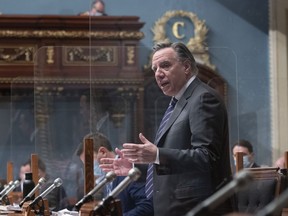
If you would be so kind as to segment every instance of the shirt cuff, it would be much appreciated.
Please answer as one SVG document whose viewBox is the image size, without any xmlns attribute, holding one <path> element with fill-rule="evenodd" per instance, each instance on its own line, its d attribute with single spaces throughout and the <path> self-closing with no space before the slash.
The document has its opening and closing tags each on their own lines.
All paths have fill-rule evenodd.
<svg viewBox="0 0 288 216">
<path fill-rule="evenodd" d="M 159 165 L 160 164 L 159 155 L 159 148 L 157 148 L 157 150 L 156 159 L 154 163 Z"/>
</svg>

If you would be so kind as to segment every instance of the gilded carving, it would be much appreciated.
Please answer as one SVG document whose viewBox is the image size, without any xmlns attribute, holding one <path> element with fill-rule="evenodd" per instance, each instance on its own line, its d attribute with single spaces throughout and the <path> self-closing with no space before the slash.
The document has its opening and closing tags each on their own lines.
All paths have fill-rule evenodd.
<svg viewBox="0 0 288 216">
<path fill-rule="evenodd" d="M 196 60 L 209 67 L 215 70 L 215 66 L 210 63 L 209 59 L 208 48 L 205 41 L 208 30 L 205 24 L 205 21 L 200 20 L 195 13 L 180 10 L 176 11 L 167 11 L 160 19 L 156 21 L 154 26 L 151 31 L 155 34 L 153 38 L 154 42 L 165 42 L 163 41 L 169 42 L 170 40 L 166 34 L 167 22 L 176 17 L 184 17 L 189 19 L 193 23 L 194 27 L 194 37 L 190 37 L 186 45 L 192 52 L 195 56 Z M 178 39 L 183 39 L 186 35 L 179 35 L 179 28 L 185 26 L 185 22 L 175 21 L 172 25 L 172 32 L 174 36 Z"/>
<path fill-rule="evenodd" d="M 17 77 L 17 79 L 2 77 L 0 77 L 0 84 L 10 84 L 13 80 L 13 84 L 17 85 L 18 84 L 37 84 L 37 88 L 40 92 L 41 89 L 44 90 L 42 85 L 47 84 L 51 84 L 72 85 L 88 85 L 92 84 L 105 85 L 140 85 L 142 84 L 144 80 L 142 79 L 115 79 L 111 78 L 101 79 L 77 78 L 60 78 L 44 77 L 46 78 L 34 77 L 32 80 L 31 77 Z"/>
<path fill-rule="evenodd" d="M 85 65 L 89 64 L 96 65 L 117 65 L 118 63 L 117 47 L 115 46 L 104 46 L 86 47 L 80 46 L 74 47 L 66 46 L 64 47 L 63 48 L 63 64 L 66 65 Z"/>
<path fill-rule="evenodd" d="M 129 65 L 133 65 L 135 62 L 135 47 L 133 46 L 127 46 L 127 64 Z"/>
<path fill-rule="evenodd" d="M 63 31 L 57 30 L 59 31 L 43 30 L 25 30 L 21 31 L 17 30 L 0 30 L 0 37 L 5 38 L 82 38 L 103 39 L 132 39 L 139 40 L 143 38 L 144 37 L 144 33 L 143 32 L 135 31 L 69 31 L 61 30 Z"/>
<path fill-rule="evenodd" d="M 48 46 L 46 50 L 47 60 L 46 59 L 47 64 L 54 64 L 54 47 L 52 46 Z"/>
<path fill-rule="evenodd" d="M 25 64 L 29 65 L 33 64 L 33 57 L 35 53 L 36 49 L 36 46 L 26 45 L 21 45 L 21 47 L 17 46 L 10 46 L 1 45 L 0 52 L 0 65 L 15 64 Z"/>
</svg>

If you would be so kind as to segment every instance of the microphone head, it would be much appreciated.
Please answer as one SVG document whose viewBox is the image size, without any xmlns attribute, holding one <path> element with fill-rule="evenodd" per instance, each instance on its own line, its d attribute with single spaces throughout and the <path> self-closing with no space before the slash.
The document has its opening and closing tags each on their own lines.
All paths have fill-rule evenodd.
<svg viewBox="0 0 288 216">
<path fill-rule="evenodd" d="M 112 171 L 111 171 L 107 173 L 105 177 L 107 180 L 109 182 L 116 178 L 116 174 Z"/>
<path fill-rule="evenodd" d="M 141 176 L 141 172 L 138 168 L 134 167 L 135 168 L 130 169 L 128 173 L 128 176 L 134 181 L 135 181 Z"/>
<path fill-rule="evenodd" d="M 61 186 L 63 182 L 61 178 L 56 178 L 58 179 L 55 179 L 53 184 L 57 187 Z"/>
<path fill-rule="evenodd" d="M 47 180 L 43 177 L 41 177 L 38 182 L 39 186 L 41 186 L 45 183 L 46 183 Z"/>
<path fill-rule="evenodd" d="M 249 171 L 242 169 L 244 170 L 242 170 L 238 173 L 237 174 L 235 177 L 236 183 L 238 187 L 238 189 L 241 189 L 246 186 L 252 181 L 253 181 L 253 177 L 251 173 Z"/>
<path fill-rule="evenodd" d="M 15 180 L 13 184 L 15 187 L 21 186 L 20 185 L 20 181 L 19 180 Z"/>
</svg>

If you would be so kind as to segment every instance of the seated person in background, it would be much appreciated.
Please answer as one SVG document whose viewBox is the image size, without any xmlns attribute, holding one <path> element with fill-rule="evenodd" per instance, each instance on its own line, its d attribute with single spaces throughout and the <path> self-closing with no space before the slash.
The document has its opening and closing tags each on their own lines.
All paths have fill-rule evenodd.
<svg viewBox="0 0 288 216">
<path fill-rule="evenodd" d="M 96 160 L 94 160 L 94 166 L 93 164 L 94 172 L 94 178 L 97 183 L 97 178 L 104 176 L 102 175 L 106 175 L 105 174 L 100 168 Z M 84 162 L 84 147 L 83 143 L 80 143 L 76 152 L 77 155 L 81 161 L 83 166 Z M 97 192 L 99 193 L 94 194 L 94 198 L 97 200 L 101 200 L 103 197 L 103 192 L 101 191 Z M 83 168 L 82 173 L 82 178 L 81 178 L 83 181 L 83 195 L 77 200 L 80 200 L 84 195 L 84 168 Z M 94 155 L 98 153 L 96 152 L 95 151 L 95 144 L 93 141 L 94 157 L 96 156 Z"/>
<path fill-rule="evenodd" d="M 120 193 L 118 197 L 121 201 L 123 216 L 152 216 L 154 215 L 152 199 L 147 199 L 145 193 L 145 177 L 137 181 L 131 183 Z M 102 134 L 97 132 L 97 133 L 85 135 L 85 139 L 93 139 L 94 149 L 94 166 L 100 163 L 101 158 L 110 158 L 114 159 L 116 156 L 112 149 L 112 147 L 108 139 Z M 112 182 L 112 186 L 108 184 L 104 191 L 104 198 L 127 176 L 117 176 L 115 180 Z"/>
<path fill-rule="evenodd" d="M 105 3 L 101 0 L 95 0 L 94 2 L 93 0 L 90 11 L 84 12 L 79 14 L 82 16 L 107 16 L 107 14 L 105 12 Z"/>
<path fill-rule="evenodd" d="M 235 166 L 236 164 L 236 153 L 240 152 L 243 153 L 244 153 L 243 160 L 243 167 L 246 168 L 253 168 L 260 167 L 259 165 L 255 163 L 254 158 L 253 147 L 251 143 L 249 141 L 245 140 L 239 140 L 239 141 L 235 143 L 232 149 L 234 161 Z"/>
<path fill-rule="evenodd" d="M 68 209 L 70 210 L 73 208 L 77 201 L 81 199 L 84 195 L 84 169 L 82 160 L 84 157 L 83 146 L 81 150 L 80 147 L 82 144 L 81 142 L 80 145 L 76 150 L 72 157 L 71 161 L 68 164 L 66 168 L 63 176 L 64 186 L 66 191 L 69 204 Z"/>
<path fill-rule="evenodd" d="M 15 188 L 15 191 L 19 191 L 23 192 L 23 183 L 25 179 L 25 173 L 27 173 L 31 172 L 30 162 L 26 161 L 26 162 L 22 164 L 20 168 L 19 175 L 20 186 L 17 188 Z"/>
<path fill-rule="evenodd" d="M 285 169 L 285 157 L 283 156 L 279 158 L 275 161 L 274 166 L 275 167 L 279 167 L 281 169 Z"/>
<path fill-rule="evenodd" d="M 54 189 L 45 197 L 44 198 L 48 200 L 49 208 L 54 211 L 58 211 L 67 207 L 68 203 L 67 204 L 66 193 L 62 185 L 61 186 Z M 46 183 L 41 186 L 39 193 L 40 194 L 53 184 L 54 180 L 55 179 L 50 179 L 48 174 L 46 172 L 46 167 L 43 161 L 39 158 L 38 161 L 38 169 L 39 167 L 38 175 L 39 173 L 39 178 L 43 177 L 46 179 Z M 26 172 L 31 172 L 31 161 L 30 159 L 24 163 L 21 167 L 23 173 L 24 167 Z M 21 181 L 22 181 L 22 172 L 20 177 Z M 24 174 L 24 180 L 25 178 L 25 173 Z"/>
</svg>

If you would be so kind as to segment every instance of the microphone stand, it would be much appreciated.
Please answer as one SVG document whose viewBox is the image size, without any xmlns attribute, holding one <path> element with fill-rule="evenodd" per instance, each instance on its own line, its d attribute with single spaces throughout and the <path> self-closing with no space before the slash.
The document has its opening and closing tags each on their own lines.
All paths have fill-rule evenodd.
<svg viewBox="0 0 288 216">
<path fill-rule="evenodd" d="M 82 205 L 88 202 L 94 201 L 93 200 L 93 195 L 100 190 L 108 183 L 112 181 L 116 178 L 116 174 L 112 171 L 111 171 L 106 174 L 104 179 L 86 195 L 79 201 L 75 204 L 74 209 L 74 210 L 79 211 L 81 209 Z"/>
<path fill-rule="evenodd" d="M 42 216 L 44 215 L 45 207 L 44 199 L 41 197 L 38 198 L 36 203 L 30 206 L 33 210 L 34 208 L 35 215 L 42 215 Z"/>
<path fill-rule="evenodd" d="M 48 200 L 43 198 L 47 195 L 53 190 L 61 185 L 62 185 L 62 181 L 60 178 L 56 178 L 58 179 L 55 179 L 52 185 L 51 185 L 43 192 L 30 203 L 27 208 L 25 212 L 25 216 L 27 216 L 26 213 L 30 214 L 28 213 L 34 212 L 36 216 L 37 215 L 46 216 L 50 216 L 49 206 L 48 204 Z M 33 214 L 32 216 L 34 216 Z"/>
<path fill-rule="evenodd" d="M 30 192 L 20 203 L 19 205 L 21 208 L 23 204 L 28 201 L 32 200 L 32 197 L 36 190 L 43 185 L 46 181 L 47 180 L 43 177 L 41 178 L 40 179 L 38 183 Z"/>
<path fill-rule="evenodd" d="M 1 204 L 4 205 L 10 205 L 10 203 L 9 199 L 7 195 L 3 195 L 5 196 L 1 197 Z"/>
<path fill-rule="evenodd" d="M 107 216 L 105 215 L 114 216 L 122 216 L 122 209 L 120 200 L 116 199 L 115 200 L 113 196 L 110 196 L 106 198 L 101 202 L 101 204 L 96 207 L 93 212 L 93 216 Z"/>
<path fill-rule="evenodd" d="M 110 194 L 105 198 L 102 201 L 99 205 L 94 208 L 93 212 L 93 216 L 107 216 L 105 215 L 117 216 L 122 215 L 121 202 L 120 200 L 116 200 L 116 198 L 131 182 L 135 181 L 140 177 L 141 173 L 139 169 L 135 167 L 131 169 L 130 169 L 126 178 L 120 182 L 114 190 L 110 192 Z"/>
</svg>

